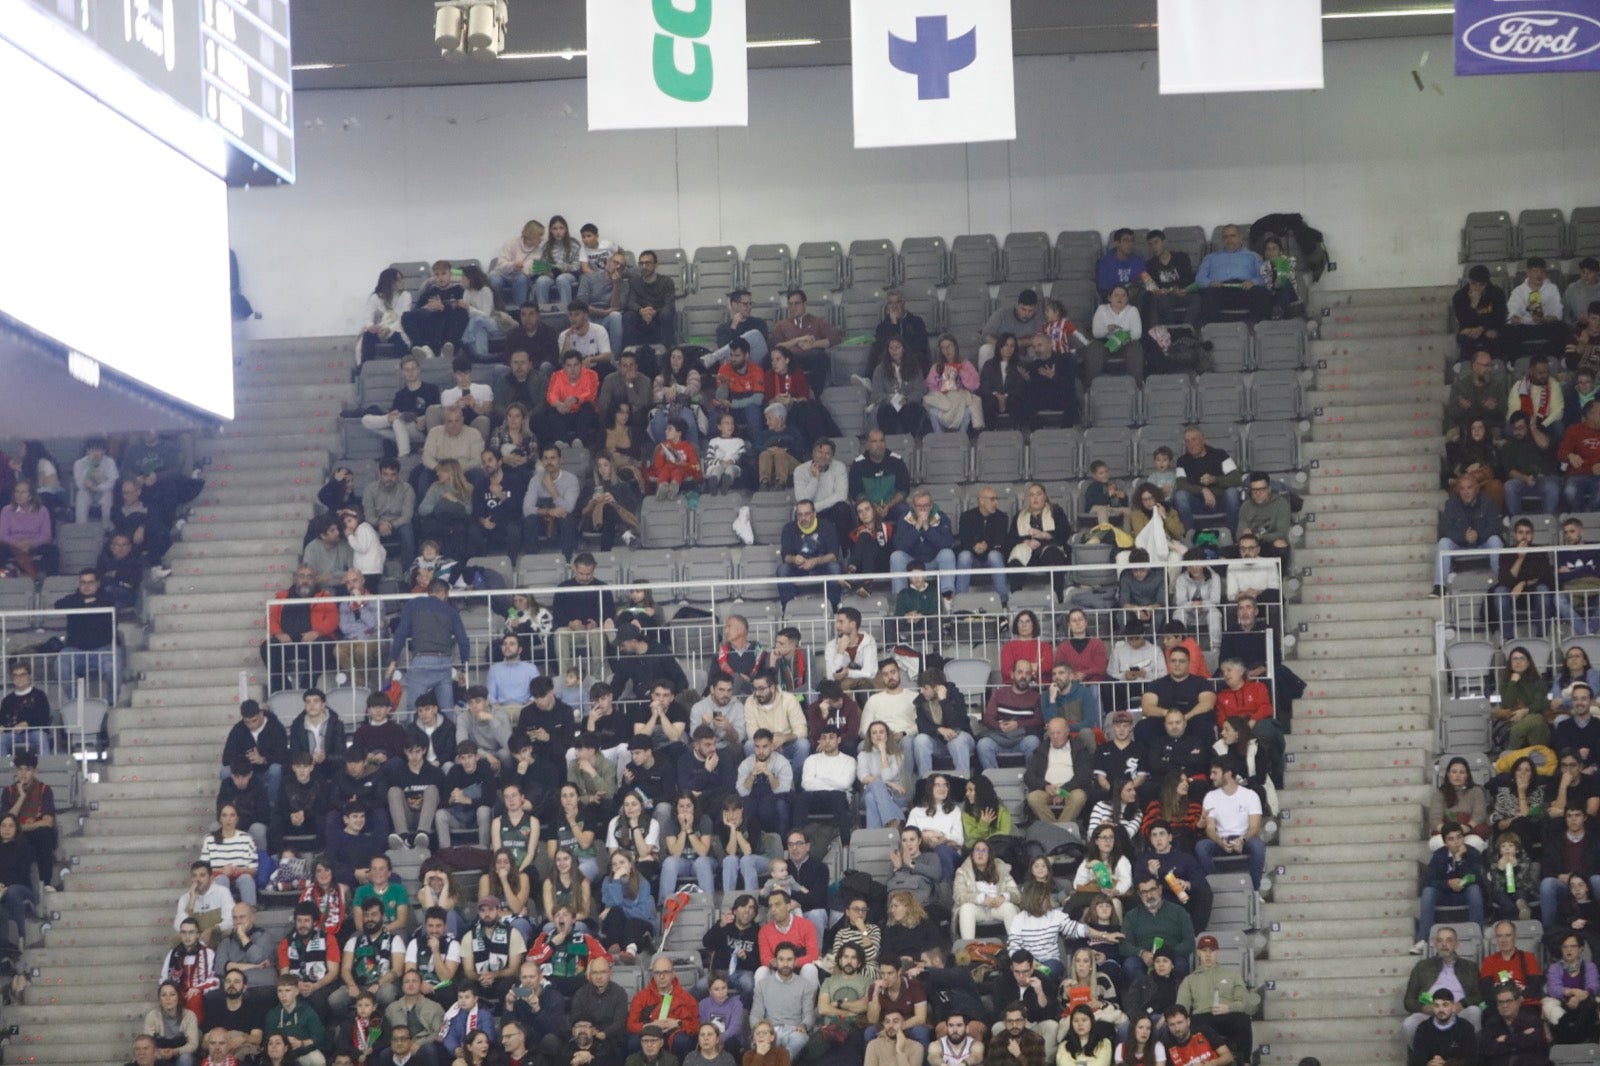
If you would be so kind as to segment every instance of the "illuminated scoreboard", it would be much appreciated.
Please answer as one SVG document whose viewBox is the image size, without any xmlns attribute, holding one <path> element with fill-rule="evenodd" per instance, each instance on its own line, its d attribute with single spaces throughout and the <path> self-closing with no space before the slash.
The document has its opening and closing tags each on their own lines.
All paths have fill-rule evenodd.
<svg viewBox="0 0 1600 1066">
<path fill-rule="evenodd" d="M 294 181 L 294 134 L 289 0 L 33 0 L 34 4 L 56 15 L 141 79 L 217 129 L 242 158 L 229 159 L 229 182 L 269 180 L 251 164 L 258 164 L 283 181 Z"/>
</svg>

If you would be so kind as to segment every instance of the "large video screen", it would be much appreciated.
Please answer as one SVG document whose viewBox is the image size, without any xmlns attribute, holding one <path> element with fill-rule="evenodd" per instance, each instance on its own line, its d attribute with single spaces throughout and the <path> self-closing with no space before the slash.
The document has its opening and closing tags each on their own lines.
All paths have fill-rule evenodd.
<svg viewBox="0 0 1600 1066">
<path fill-rule="evenodd" d="M 0 292 L 0 310 L 27 326 L 118 371 L 211 414 L 231 419 L 233 406 L 226 186 L 221 180 L 112 111 L 28 55 L 0 39 L 0 98 L 27 103 L 9 109 L 6 134 L 10 160 L 0 168 Z"/>
</svg>

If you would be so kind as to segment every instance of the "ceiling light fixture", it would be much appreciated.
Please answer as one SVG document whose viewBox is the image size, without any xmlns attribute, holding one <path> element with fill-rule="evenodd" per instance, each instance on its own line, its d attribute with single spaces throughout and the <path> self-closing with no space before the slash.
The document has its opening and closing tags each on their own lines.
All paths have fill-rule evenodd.
<svg viewBox="0 0 1600 1066">
<path fill-rule="evenodd" d="M 1409 8 L 1367 11 L 1329 12 L 1322 14 L 1323 20 L 1341 20 L 1375 18 L 1424 17 L 1429 16 L 1452 15 L 1454 9 L 1449 6 Z"/>
</svg>

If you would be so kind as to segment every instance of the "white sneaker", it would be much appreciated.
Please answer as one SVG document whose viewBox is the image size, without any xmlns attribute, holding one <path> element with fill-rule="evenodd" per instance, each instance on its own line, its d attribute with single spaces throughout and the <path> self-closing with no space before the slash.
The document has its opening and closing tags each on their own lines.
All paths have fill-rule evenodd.
<svg viewBox="0 0 1600 1066">
<path fill-rule="evenodd" d="M 861 375 L 851 375 L 851 381 L 864 389 L 870 391 L 871 387 L 870 381 Z"/>
<path fill-rule="evenodd" d="M 170 567 L 157 565 L 150 568 L 150 574 L 159 580 L 164 580 L 171 576 L 172 571 Z"/>
<path fill-rule="evenodd" d="M 1426 940 L 1418 939 L 1412 946 L 1409 951 L 1410 955 L 1420 956 L 1424 954 L 1427 948 L 1427 944 Z"/>
<path fill-rule="evenodd" d="M 637 539 L 634 533 L 630 530 L 625 530 L 623 533 L 621 538 L 624 544 L 631 547 Z"/>
<path fill-rule="evenodd" d="M 447 361 L 453 360 L 455 352 L 455 345 L 451 342 L 446 342 L 442 347 L 440 351 L 440 357 Z"/>
</svg>

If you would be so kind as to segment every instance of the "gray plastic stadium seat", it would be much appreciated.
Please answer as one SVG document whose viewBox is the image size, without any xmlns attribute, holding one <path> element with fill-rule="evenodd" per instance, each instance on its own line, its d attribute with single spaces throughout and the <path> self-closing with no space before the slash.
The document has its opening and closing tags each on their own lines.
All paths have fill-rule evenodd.
<svg viewBox="0 0 1600 1066">
<path fill-rule="evenodd" d="M 1004 239 L 1002 250 L 1003 275 L 1008 280 L 1031 279 L 1050 279 L 1054 277 L 1054 267 L 1050 236 L 1042 231 L 1010 232 Z"/>
<path fill-rule="evenodd" d="M 695 516 L 695 533 L 694 542 L 698 547 L 729 548 L 742 543 L 731 527 L 739 511 L 745 504 L 745 499 L 737 493 L 722 495 L 702 495 Z"/>
<path fill-rule="evenodd" d="M 858 437 L 866 432 L 866 393 L 856 384 L 829 386 L 822 391 L 820 399 L 844 435 Z"/>
<path fill-rule="evenodd" d="M 1259 370 L 1299 370 L 1306 366 L 1306 325 L 1299 319 L 1261 321 L 1255 326 L 1253 366 Z"/>
<path fill-rule="evenodd" d="M 957 337 L 965 345 L 969 345 L 979 337 L 993 310 L 993 305 L 987 284 L 971 283 L 951 284 L 946 290 L 943 303 L 945 329 Z"/>
<path fill-rule="evenodd" d="M 1568 243 L 1572 255 L 1581 257 L 1600 256 L 1600 205 L 1575 208 L 1570 217 Z"/>
<path fill-rule="evenodd" d="M 1091 463 L 1097 460 L 1106 462 L 1112 478 L 1128 478 L 1134 473 L 1131 446 L 1132 436 L 1125 426 L 1097 427 L 1084 430 L 1081 456 L 1082 468 L 1086 471 Z M 1036 468 L 1035 477 L 1039 474 Z"/>
<path fill-rule="evenodd" d="M 468 567 L 477 567 L 497 573 L 505 580 L 508 587 L 514 583 L 514 571 L 510 557 L 503 554 L 494 555 L 473 556 L 465 561 Z"/>
<path fill-rule="evenodd" d="M 738 578 L 742 583 L 758 579 L 775 577 L 780 560 L 779 550 L 776 544 L 763 545 L 759 544 L 742 548 L 738 568 Z M 777 599 L 776 587 L 770 584 L 762 585 L 742 584 L 737 595 L 750 601 L 773 601 Z"/>
<path fill-rule="evenodd" d="M 1247 455 L 1249 467 L 1273 473 L 1286 473 L 1299 469 L 1298 441 L 1299 437 L 1297 423 L 1292 421 L 1258 421 L 1249 426 Z"/>
<path fill-rule="evenodd" d="M 1211 234 L 1209 251 L 1220 251 L 1224 249 L 1223 231 L 1230 225 L 1235 226 L 1244 238 L 1248 247 L 1250 226 L 1247 222 L 1238 224 L 1220 224 L 1214 227 Z M 1198 260 L 1193 263 L 1194 267 L 1198 270 L 1200 264 Z"/>
<path fill-rule="evenodd" d="M 844 291 L 840 296 L 838 307 L 839 316 L 838 327 L 847 336 L 874 333 L 884 314 L 885 295 L 882 289 L 851 288 Z"/>
<path fill-rule="evenodd" d="M 935 484 L 956 484 L 967 480 L 968 462 L 968 440 L 964 433 L 940 433 L 927 435 L 920 445 L 920 480 Z"/>
<path fill-rule="evenodd" d="M 780 541 L 782 529 L 793 518 L 794 498 L 789 490 L 756 492 L 749 501 L 751 522 L 757 545 L 777 545 Z"/>
<path fill-rule="evenodd" d="M 849 465 L 862 453 L 862 444 L 860 438 L 850 435 L 846 435 L 833 439 L 834 449 L 834 462 L 842 464 L 848 472 Z"/>
<path fill-rule="evenodd" d="M 788 246 L 784 244 L 750 245 L 746 250 L 744 262 L 744 285 L 753 291 L 759 289 L 764 292 L 783 291 L 792 286 L 793 256 Z"/>
<path fill-rule="evenodd" d="M 1237 422 L 1246 420 L 1248 416 L 1248 406 L 1246 400 L 1245 379 L 1243 375 L 1226 373 L 1208 373 L 1200 377 L 1197 382 L 1193 417 L 1197 420 L 1207 422 Z"/>
<path fill-rule="evenodd" d="M 985 285 L 1003 280 L 999 240 L 992 234 L 967 234 L 957 236 L 951 244 L 950 257 L 950 275 L 953 283 L 976 283 Z"/>
<path fill-rule="evenodd" d="M 1213 322 L 1202 327 L 1202 340 L 1211 343 L 1212 371 L 1242 373 L 1247 369 L 1250 346 L 1249 327 L 1245 322 Z"/>
<path fill-rule="evenodd" d="M 1019 481 L 1024 477 L 1026 449 L 1022 434 L 1019 430 L 987 430 L 978 437 L 974 453 L 974 467 L 973 480 L 979 482 L 1010 482 Z"/>
<path fill-rule="evenodd" d="M 1161 374 L 1148 376 L 1145 380 L 1142 391 L 1142 421 L 1163 423 L 1172 422 L 1185 422 L 1191 418 L 1196 391 L 1194 380 L 1187 374 Z M 1097 386 L 1104 377 L 1095 380 Z M 1201 378 L 1202 386 L 1206 379 Z"/>
<path fill-rule="evenodd" d="M 799 287 L 804 289 L 835 290 L 843 288 L 845 267 L 843 249 L 837 241 L 805 242 L 799 245 L 795 257 L 794 277 Z"/>
<path fill-rule="evenodd" d="M 1075 479 L 1081 474 L 1080 459 L 1082 444 L 1082 433 L 1079 429 L 1054 427 L 1034 431 L 1030 437 L 1028 477 L 1041 480 L 1062 480 Z"/>
<path fill-rule="evenodd" d="M 1524 210 L 1519 213 L 1517 219 L 1518 256 L 1525 258 L 1537 256 L 1549 259 L 1560 258 L 1568 254 L 1568 232 L 1565 218 L 1558 208 Z"/>
<path fill-rule="evenodd" d="M 670 585 L 679 579 L 679 564 L 672 551 L 636 551 L 631 557 L 628 564 L 628 581 L 635 583 L 649 582 L 658 585 Z M 676 599 L 677 593 L 662 589 L 655 594 L 658 601 Z"/>
<path fill-rule="evenodd" d="M 698 248 L 694 251 L 692 262 L 696 291 L 703 291 L 709 295 L 731 291 L 740 284 L 742 271 L 737 249 L 732 246 L 708 246 Z"/>
<path fill-rule="evenodd" d="M 1104 243 L 1099 231 L 1063 231 L 1058 234 L 1054 243 L 1055 276 L 1058 281 L 1093 284 L 1096 265 L 1104 250 Z"/>
<path fill-rule="evenodd" d="M 920 288 L 926 286 L 940 286 L 948 282 L 948 246 L 942 237 L 917 237 L 905 239 L 900 245 L 899 274 L 902 284 Z"/>
<path fill-rule="evenodd" d="M 864 239 L 850 242 L 846 264 L 846 281 L 851 287 L 884 288 L 892 286 L 898 280 L 896 248 L 892 241 L 885 239 Z"/>
<path fill-rule="evenodd" d="M 1015 305 L 1020 294 L 1026 290 L 1032 291 L 1043 302 L 1045 289 L 1042 282 L 1031 280 L 1008 280 L 1000 283 L 994 302 L 995 308 L 1009 308 Z"/>
<path fill-rule="evenodd" d="M 907 310 L 922 317 L 930 336 L 930 345 L 944 324 L 944 309 L 936 288 L 931 285 L 907 282 L 901 289 Z"/>
<path fill-rule="evenodd" d="M 1170 251 L 1186 253 L 1189 257 L 1192 265 L 1197 270 L 1208 249 L 1206 232 L 1203 227 L 1195 225 L 1164 227 L 1167 247 Z M 1138 250 L 1142 254 L 1146 254 L 1148 245 Z"/>
<path fill-rule="evenodd" d="M 1293 420 L 1300 418 L 1302 405 L 1302 388 L 1298 373 L 1287 370 L 1260 370 L 1251 376 L 1249 391 L 1249 414 L 1252 419 L 1275 420 Z"/>
<path fill-rule="evenodd" d="M 1134 477 L 1153 468 L 1153 454 L 1157 448 L 1164 446 L 1172 450 L 1175 455 L 1181 455 L 1183 450 L 1183 423 L 1152 423 L 1140 429 L 1135 445 L 1135 466 L 1133 473 Z M 1236 456 L 1238 452 L 1234 450 L 1229 453 Z M 1215 443 L 1219 446 L 1224 446 L 1220 441 Z"/>
<path fill-rule="evenodd" d="M 64 573 L 75 574 L 83 568 L 95 566 L 102 542 L 103 530 L 99 524 L 92 521 L 87 523 L 64 523 L 58 526 L 55 539 L 61 554 L 61 565 Z"/>
<path fill-rule="evenodd" d="M 678 326 L 681 336 L 686 340 L 714 348 L 717 327 L 728 318 L 727 302 L 725 297 L 706 293 L 693 296 L 681 302 L 677 307 Z"/>
<path fill-rule="evenodd" d="M 429 276 L 431 272 L 431 263 L 419 261 L 411 262 L 396 262 L 389 264 L 390 268 L 399 270 L 401 274 L 401 289 L 415 295 Z"/>
<path fill-rule="evenodd" d="M 929 493 L 933 503 L 940 511 L 957 519 L 966 506 L 968 493 L 966 486 L 959 484 L 947 484 L 930 483 L 917 486 L 917 490 L 925 490 Z"/>
<path fill-rule="evenodd" d="M 688 543 L 688 510 L 686 502 L 681 499 L 665 501 L 649 497 L 642 502 L 640 517 L 641 529 L 640 546 L 649 549 L 670 549 L 682 547 Z"/>
<path fill-rule="evenodd" d="M 697 291 L 689 264 L 689 256 L 683 248 L 652 248 L 658 260 L 658 273 L 673 279 L 676 292 L 680 295 L 691 294 Z M 627 260 L 630 266 L 634 264 L 634 257 L 630 255 Z"/>
<path fill-rule="evenodd" d="M 1088 391 L 1088 422 L 1095 427 L 1132 426 L 1140 423 L 1139 388 L 1131 377 L 1102 374 L 1093 380 Z"/>
<path fill-rule="evenodd" d="M 1503 211 L 1469 212 L 1461 231 L 1459 261 L 1463 263 L 1485 260 L 1507 260 L 1517 257 L 1516 237 L 1510 214 Z"/>
<path fill-rule="evenodd" d="M 846 343 L 830 349 L 829 378 L 827 385 L 859 387 L 852 382 L 853 377 L 866 377 L 871 355 L 872 330 L 846 336 Z M 866 393 L 861 393 L 861 402 L 865 405 Z M 860 435 L 850 433 L 846 429 L 846 435 Z"/>
</svg>

